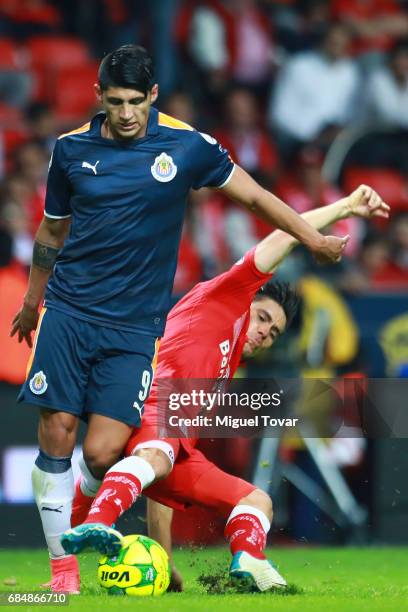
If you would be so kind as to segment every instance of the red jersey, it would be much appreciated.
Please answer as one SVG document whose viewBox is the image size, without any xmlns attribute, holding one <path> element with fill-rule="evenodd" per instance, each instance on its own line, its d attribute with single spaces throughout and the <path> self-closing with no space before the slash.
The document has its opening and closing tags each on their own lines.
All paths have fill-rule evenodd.
<svg viewBox="0 0 408 612">
<path fill-rule="evenodd" d="M 178 302 L 169 313 L 164 335 L 160 347 L 156 372 L 150 395 L 145 404 L 143 423 L 153 425 L 157 423 L 157 384 L 160 379 L 213 379 L 232 378 L 240 363 L 249 323 L 251 304 L 256 293 L 273 275 L 260 272 L 256 267 L 254 260 L 255 247 L 226 272 L 206 282 L 199 283 Z"/>
</svg>

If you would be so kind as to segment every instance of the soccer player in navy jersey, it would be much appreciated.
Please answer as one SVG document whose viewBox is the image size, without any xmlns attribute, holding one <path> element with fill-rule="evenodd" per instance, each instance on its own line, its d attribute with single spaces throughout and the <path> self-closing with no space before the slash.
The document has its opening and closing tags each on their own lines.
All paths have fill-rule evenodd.
<svg viewBox="0 0 408 612">
<path fill-rule="evenodd" d="M 210 187 L 224 190 L 227 195 L 301 241 L 322 261 L 338 261 L 346 243 L 340 238 L 322 235 L 282 202 L 262 188 L 231 160 L 227 152 L 212 138 L 179 121 L 161 113 L 152 107 L 158 95 L 151 58 L 145 49 L 129 44 L 109 54 L 101 61 L 95 93 L 103 108 L 90 122 L 58 138 L 50 163 L 44 216 L 35 239 L 28 289 L 22 307 L 13 321 L 11 333 L 31 345 L 31 332 L 36 329 L 32 353 L 19 400 L 40 407 L 39 452 L 32 474 L 33 488 L 51 558 L 52 591 L 79 592 L 79 575 L 76 557 L 64 553 L 59 537 L 69 526 L 74 486 L 70 458 L 76 441 L 79 416 L 87 420 L 88 428 L 83 448 L 91 485 L 96 491 L 105 472 L 119 457 L 134 426 L 139 426 L 145 400 L 149 394 L 159 342 L 165 326 L 176 263 L 186 197 L 191 188 Z"/>
</svg>

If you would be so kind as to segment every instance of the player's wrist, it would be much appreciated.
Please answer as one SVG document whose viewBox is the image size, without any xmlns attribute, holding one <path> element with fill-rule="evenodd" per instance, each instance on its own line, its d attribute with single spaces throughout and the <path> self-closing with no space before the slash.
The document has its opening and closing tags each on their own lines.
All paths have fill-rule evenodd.
<svg viewBox="0 0 408 612">
<path fill-rule="evenodd" d="M 352 203 L 349 195 L 348 196 L 337 201 L 330 205 L 329 205 L 332 212 L 332 218 L 330 224 L 334 223 L 340 220 L 346 219 L 353 215 Z"/>
<path fill-rule="evenodd" d="M 345 219 L 350 217 L 354 215 L 353 207 L 352 204 L 353 204 L 352 200 L 350 196 L 341 199 L 340 201 L 341 205 L 341 209 L 340 211 L 338 220 Z"/>
<path fill-rule="evenodd" d="M 325 248 L 326 244 L 326 237 L 318 231 L 316 230 L 313 235 L 313 239 L 304 242 L 305 246 L 312 252 L 318 252 Z"/>
<path fill-rule="evenodd" d="M 29 294 L 25 294 L 23 301 L 23 304 L 24 308 L 35 311 L 38 311 L 41 300 L 39 300 Z"/>
</svg>

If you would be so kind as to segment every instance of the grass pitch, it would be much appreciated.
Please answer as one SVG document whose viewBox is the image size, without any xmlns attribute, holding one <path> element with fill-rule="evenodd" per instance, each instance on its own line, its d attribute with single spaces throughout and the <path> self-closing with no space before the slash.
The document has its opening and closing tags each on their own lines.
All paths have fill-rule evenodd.
<svg viewBox="0 0 408 612">
<path fill-rule="evenodd" d="M 242 593 L 232 587 L 228 580 L 227 571 L 230 559 L 227 548 L 214 549 L 208 548 L 196 550 L 184 549 L 175 551 L 176 563 L 185 580 L 185 593 L 168 593 L 160 597 L 145 598 L 108 596 L 98 587 L 96 577 L 97 556 L 93 554 L 82 555 L 80 559 L 82 574 L 82 595 L 70 598 L 68 610 L 133 610 L 139 608 L 146 612 L 153 610 L 157 612 L 199 612 L 232 610 L 236 612 L 291 611 L 360 612 L 371 611 L 396 612 L 408 610 L 408 548 L 351 548 L 311 549 L 305 548 L 283 549 L 277 548 L 269 550 L 269 554 L 289 583 L 288 590 L 271 593 Z M 39 584 L 47 580 L 49 576 L 47 555 L 44 551 L 1 550 L 0 555 L 0 591 L 39 591 Z M 38 609 L 46 606 L 35 606 L 25 605 L 26 609 Z"/>
</svg>

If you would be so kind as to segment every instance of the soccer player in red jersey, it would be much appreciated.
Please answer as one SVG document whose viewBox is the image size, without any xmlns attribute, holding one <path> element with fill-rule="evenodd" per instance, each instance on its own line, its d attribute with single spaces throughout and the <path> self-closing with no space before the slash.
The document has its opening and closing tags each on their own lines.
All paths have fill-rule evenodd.
<svg viewBox="0 0 408 612">
<path fill-rule="evenodd" d="M 122 536 L 111 528 L 121 514 L 133 504 L 142 491 L 149 499 L 159 503 L 150 507 L 151 534 L 171 550 L 170 528 L 171 516 L 163 507 L 182 508 L 192 504 L 199 504 L 219 511 L 227 520 L 225 531 L 233 557 L 229 573 L 237 578 L 250 576 L 260 591 L 287 584 L 263 553 L 272 518 L 272 503 L 268 495 L 251 484 L 222 471 L 195 448 L 197 440 L 189 438 L 159 438 L 160 414 L 157 408 L 158 379 L 220 379 L 232 377 L 243 356 L 248 359 L 260 350 L 269 348 L 290 322 L 296 308 L 296 296 L 287 285 L 270 281 L 272 273 L 296 244 L 296 240 L 281 231 L 274 231 L 229 270 L 213 279 L 195 286 L 170 312 L 159 354 L 156 379 L 150 396 L 146 403 L 142 426 L 135 430 L 126 447 L 125 458 L 109 469 L 95 499 L 85 493 L 92 488 L 92 478 L 86 469 L 77 485 L 72 518 L 73 527 L 62 536 L 61 542 L 67 553 L 77 553 L 89 546 L 112 555 L 120 548 Z M 372 189 L 363 185 L 349 196 L 331 205 L 308 212 L 304 216 L 310 224 L 319 229 L 348 216 L 388 216 L 388 207 Z"/>
</svg>

